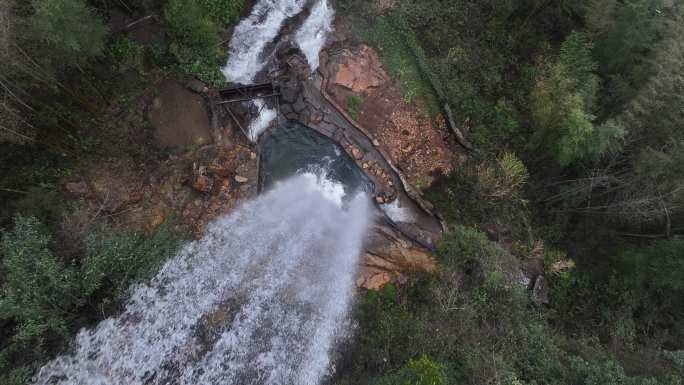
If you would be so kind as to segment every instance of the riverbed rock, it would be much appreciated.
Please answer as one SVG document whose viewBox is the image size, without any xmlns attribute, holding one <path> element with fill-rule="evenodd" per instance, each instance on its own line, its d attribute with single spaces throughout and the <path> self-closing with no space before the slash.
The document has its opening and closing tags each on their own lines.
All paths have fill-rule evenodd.
<svg viewBox="0 0 684 385">
<path fill-rule="evenodd" d="M 412 185 L 429 185 L 437 181 L 440 176 L 449 173 L 455 165 L 463 161 L 463 154 L 453 149 L 450 143 L 450 132 L 443 117 L 433 118 L 426 105 L 418 101 L 406 102 L 405 95 L 397 86 L 393 85 L 373 49 L 362 44 L 329 53 L 328 60 L 323 62 L 323 72 L 329 77 L 324 91 L 340 106 L 347 106 L 350 97 L 360 97 L 360 104 L 357 109 L 358 118 L 354 119 L 368 134 L 374 147 L 381 149 L 387 159 L 400 169 L 405 176 L 408 183 Z"/>
<path fill-rule="evenodd" d="M 197 93 L 207 93 L 209 90 L 205 83 L 197 79 L 191 79 L 191 80 L 187 82 L 186 86 L 191 90 Z"/>
<path fill-rule="evenodd" d="M 213 186 L 214 182 L 212 178 L 206 175 L 196 175 L 193 181 L 192 187 L 196 190 L 202 192 L 207 193 L 212 191 Z"/>
<path fill-rule="evenodd" d="M 240 175 L 236 175 L 234 178 L 236 182 L 243 184 L 248 182 L 249 180 L 248 178 Z"/>
<path fill-rule="evenodd" d="M 438 268 L 432 255 L 429 251 L 418 246 L 395 230 L 381 223 L 376 223 L 368 234 L 368 239 L 362 259 L 361 279 L 365 282 L 380 271 L 398 275 L 411 271 L 424 271 L 433 272 Z M 376 277 L 372 283 L 381 282 L 380 277 Z M 385 281 L 381 286 L 387 283 Z"/>
<path fill-rule="evenodd" d="M 367 278 L 362 281 L 359 287 L 369 290 L 378 290 L 387 284 L 391 282 L 391 278 L 392 278 L 390 274 L 386 272 L 380 272 L 374 274 Z"/>
<path fill-rule="evenodd" d="M 355 160 L 361 160 L 363 157 L 363 153 L 359 148 L 355 147 L 351 147 L 350 151 L 351 153 L 351 154 Z"/>
</svg>

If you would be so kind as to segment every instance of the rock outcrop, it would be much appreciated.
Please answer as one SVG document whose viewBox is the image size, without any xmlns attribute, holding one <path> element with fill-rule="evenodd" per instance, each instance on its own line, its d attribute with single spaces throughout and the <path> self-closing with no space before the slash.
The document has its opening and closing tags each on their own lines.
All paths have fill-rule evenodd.
<svg viewBox="0 0 684 385">
<path fill-rule="evenodd" d="M 402 282 L 406 279 L 405 274 L 411 271 L 435 271 L 437 267 L 435 260 L 429 251 L 416 245 L 397 231 L 388 226 L 377 222 L 368 233 L 367 245 L 361 259 L 361 269 L 356 282 L 357 287 L 372 290 L 378 289 L 390 282 Z"/>
<path fill-rule="evenodd" d="M 440 117 L 432 118 L 426 108 L 426 101 L 422 100 L 407 99 L 399 88 L 393 84 L 383 68 L 376 52 L 368 46 L 362 44 L 336 50 L 324 56 L 322 71 L 329 80 L 323 91 L 328 93 L 339 106 L 348 110 L 354 109 L 355 118 L 374 139 L 374 144 L 382 149 L 393 163 L 402 170 L 412 185 L 429 185 L 441 174 L 448 173 L 454 165 L 462 160 L 463 155 L 455 152 L 449 142 L 452 139 L 444 119 Z M 359 105 L 351 106 L 349 100 L 356 100 Z"/>
<path fill-rule="evenodd" d="M 349 90 L 356 94 L 361 94 L 366 95 L 374 89 L 380 87 L 390 80 L 382 67 L 378 55 L 374 50 L 365 45 L 361 45 L 354 53 L 351 49 L 343 49 L 336 54 L 336 59 L 331 65 L 333 66 L 330 73 L 334 74 L 331 81 L 332 84 Z"/>
</svg>

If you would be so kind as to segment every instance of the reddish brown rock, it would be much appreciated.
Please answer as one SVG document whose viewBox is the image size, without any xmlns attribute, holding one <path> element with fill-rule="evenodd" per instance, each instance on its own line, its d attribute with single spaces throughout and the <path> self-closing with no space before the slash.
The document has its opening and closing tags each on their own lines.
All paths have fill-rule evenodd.
<svg viewBox="0 0 684 385">
<path fill-rule="evenodd" d="M 384 286 L 391 281 L 391 275 L 386 272 L 380 272 L 375 274 L 364 280 L 360 287 L 369 290 L 378 290 Z"/>
<path fill-rule="evenodd" d="M 333 84 L 344 88 L 350 90 L 355 93 L 367 93 L 370 89 L 377 88 L 386 83 L 389 79 L 381 67 L 380 61 L 376 52 L 366 45 L 361 45 L 355 52 L 349 49 L 342 50 L 336 55 L 332 57 L 335 67 L 332 78 Z"/>
<path fill-rule="evenodd" d="M 214 179 L 207 175 L 207 171 L 205 167 L 199 167 L 195 172 L 195 176 L 192 181 L 192 188 L 198 191 L 205 192 L 210 192 L 214 187 Z"/>
<path fill-rule="evenodd" d="M 233 174 L 239 163 L 233 153 L 232 156 L 222 156 L 217 158 L 212 161 L 208 168 L 211 173 L 218 175 L 222 177 L 228 177 Z"/>
<path fill-rule="evenodd" d="M 356 160 L 360 160 L 362 159 L 364 155 L 362 151 L 356 147 L 351 147 L 351 150 L 350 150 L 352 157 Z"/>
</svg>

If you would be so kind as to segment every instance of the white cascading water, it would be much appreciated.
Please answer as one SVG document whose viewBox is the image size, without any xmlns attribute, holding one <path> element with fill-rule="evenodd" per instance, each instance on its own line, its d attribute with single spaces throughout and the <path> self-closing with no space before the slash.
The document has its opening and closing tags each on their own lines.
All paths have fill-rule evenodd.
<svg viewBox="0 0 684 385">
<path fill-rule="evenodd" d="M 229 46 L 229 55 L 226 65 L 221 69 L 227 81 L 246 85 L 253 84 L 258 73 L 262 71 L 267 64 L 270 56 L 264 53 L 267 47 L 278 35 L 285 21 L 303 11 L 307 0 L 258 0 L 254 6 L 249 16 L 241 21 L 235 28 Z M 319 62 L 318 56 L 332 27 L 332 22 L 334 18 L 334 11 L 327 0 L 318 0 L 313 6 L 309 15 L 302 25 L 297 30 L 295 38 L 297 44 L 305 55 L 312 73 L 318 68 Z M 256 142 L 261 133 L 266 130 L 277 116 L 277 112 L 266 104 L 264 100 L 257 99 L 251 102 L 261 113 L 255 120 L 250 123 L 248 135 L 251 141 Z"/>
<path fill-rule="evenodd" d="M 248 138 L 250 141 L 256 143 L 261 133 L 262 133 L 270 126 L 271 122 L 277 118 L 277 112 L 274 108 L 268 107 L 263 99 L 254 99 L 250 101 L 253 105 L 257 112 L 257 116 L 249 124 L 247 132 Z"/>
<path fill-rule="evenodd" d="M 296 15 L 301 12 L 307 0 L 259 0 L 253 7 L 250 15 L 241 21 L 234 30 L 229 46 L 229 55 L 228 60 L 222 71 L 228 81 L 243 84 L 252 84 L 257 74 L 263 69 L 267 62 L 263 60 L 262 54 L 267 45 L 275 39 L 279 33 L 283 24 L 287 19 Z"/>
<path fill-rule="evenodd" d="M 188 244 L 166 264 L 152 281 L 133 288 L 123 314 L 103 321 L 94 330 L 83 330 L 77 336 L 72 353 L 56 358 L 40 370 L 35 383 L 42 385 L 153 385 L 157 384 L 192 385 L 268 384 L 273 385 L 317 385 L 330 371 L 330 354 L 336 340 L 345 336 L 354 278 L 365 230 L 368 224 L 368 198 L 361 194 L 342 204 L 342 187 L 320 176 L 305 173 L 278 184 L 270 191 L 210 225 L 202 239 Z"/>
<path fill-rule="evenodd" d="M 325 42 L 328 35 L 332 30 L 332 22 L 334 18 L 334 9 L 329 5 L 327 0 L 319 0 L 313 7 L 310 14 L 302 25 L 298 30 L 295 37 L 296 42 L 306 57 L 310 68 L 312 72 L 318 68 L 319 64 L 319 54 Z"/>
<path fill-rule="evenodd" d="M 391 219 L 395 222 L 400 223 L 411 223 L 415 222 L 415 213 L 408 208 L 400 206 L 400 199 L 398 198 L 392 202 L 385 204 L 379 206 L 387 215 Z"/>
</svg>

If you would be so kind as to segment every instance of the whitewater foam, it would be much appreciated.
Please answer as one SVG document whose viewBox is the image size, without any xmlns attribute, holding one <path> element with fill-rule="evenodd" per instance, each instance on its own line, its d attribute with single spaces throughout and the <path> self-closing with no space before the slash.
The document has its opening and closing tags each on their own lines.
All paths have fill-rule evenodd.
<svg viewBox="0 0 684 385">
<path fill-rule="evenodd" d="M 306 57 L 311 71 L 316 71 L 319 65 L 319 54 L 326 40 L 328 35 L 332 30 L 332 24 L 334 17 L 334 9 L 329 5 L 327 0 L 319 0 L 313 7 L 310 14 L 302 25 L 298 30 L 295 37 L 296 42 Z"/>
<path fill-rule="evenodd" d="M 229 54 L 227 62 L 222 71 L 227 80 L 231 82 L 245 84 L 252 84 L 256 75 L 262 70 L 267 63 L 261 58 L 265 48 L 278 34 L 285 20 L 301 12 L 306 2 L 305 0 L 259 0 L 253 7 L 250 15 L 242 20 L 235 28 L 229 46 Z"/>
<path fill-rule="evenodd" d="M 134 287 L 122 314 L 103 321 L 92 330 L 81 330 L 73 345 L 73 353 L 58 357 L 40 370 L 36 383 L 42 385 L 159 385 L 163 384 L 196 385 L 231 384 L 318 385 L 330 370 L 330 353 L 337 339 L 345 337 L 353 284 L 364 233 L 369 221 L 367 196 L 358 195 L 342 209 L 335 195 L 329 196 L 327 187 L 311 176 L 301 175 L 279 184 L 256 200 L 247 203 L 230 215 L 211 224 L 202 239 L 190 243 L 168 262 L 151 282 Z"/>
<path fill-rule="evenodd" d="M 415 221 L 415 215 L 409 208 L 403 207 L 400 204 L 399 197 L 393 201 L 389 203 L 380 205 L 381 209 L 387 214 L 392 221 L 397 222 L 411 223 Z"/>
<path fill-rule="evenodd" d="M 270 127 L 271 123 L 277 116 L 277 111 L 274 109 L 266 105 L 264 99 L 255 99 L 251 101 L 258 112 L 257 117 L 251 121 L 248 127 L 248 136 L 251 142 L 257 142 L 259 137 L 264 131 Z"/>
</svg>

